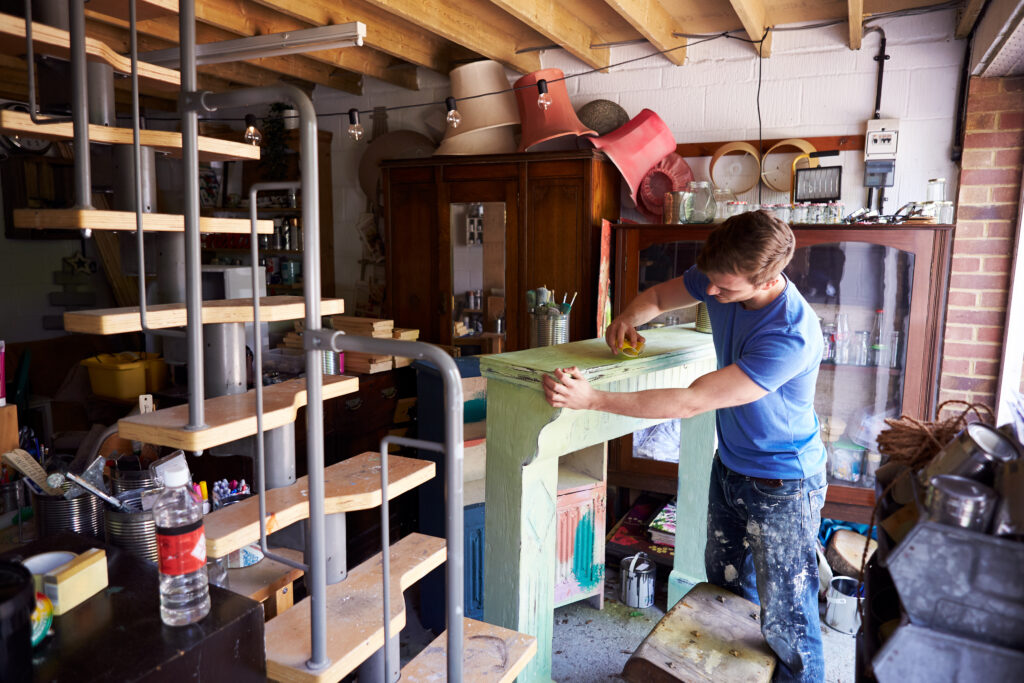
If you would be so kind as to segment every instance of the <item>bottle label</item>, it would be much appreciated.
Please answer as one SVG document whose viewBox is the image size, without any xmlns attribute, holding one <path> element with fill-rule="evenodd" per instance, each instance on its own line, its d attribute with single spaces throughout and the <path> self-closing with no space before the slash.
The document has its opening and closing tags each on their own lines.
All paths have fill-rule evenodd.
<svg viewBox="0 0 1024 683">
<path fill-rule="evenodd" d="M 156 532 L 159 555 L 159 572 L 165 575 L 182 575 L 191 573 L 205 566 L 206 560 L 206 543 L 204 526 L 202 519 L 193 523 L 182 526 L 169 528 L 157 527 Z"/>
</svg>

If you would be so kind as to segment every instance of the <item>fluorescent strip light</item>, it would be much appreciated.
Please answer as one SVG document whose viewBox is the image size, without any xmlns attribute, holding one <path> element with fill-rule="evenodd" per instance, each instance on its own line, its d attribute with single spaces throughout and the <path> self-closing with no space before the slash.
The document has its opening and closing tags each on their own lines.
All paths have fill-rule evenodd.
<svg viewBox="0 0 1024 683">
<path fill-rule="evenodd" d="M 344 24 L 325 26 L 196 45 L 196 65 L 212 64 L 356 46 L 362 46 L 366 33 L 366 26 L 361 22 L 349 22 Z M 177 69 L 180 65 L 180 48 L 176 47 L 139 54 L 139 59 L 147 63 Z"/>
</svg>

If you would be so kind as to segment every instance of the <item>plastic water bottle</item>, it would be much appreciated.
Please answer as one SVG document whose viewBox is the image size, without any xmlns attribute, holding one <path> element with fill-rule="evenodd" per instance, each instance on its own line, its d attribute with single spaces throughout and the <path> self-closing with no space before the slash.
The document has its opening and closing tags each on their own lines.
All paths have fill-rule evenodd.
<svg viewBox="0 0 1024 683">
<path fill-rule="evenodd" d="M 201 503 L 196 500 L 189 488 L 189 472 L 186 464 L 182 461 L 168 465 L 163 472 L 165 490 L 155 501 L 152 511 L 156 527 L 159 555 L 161 619 L 168 626 L 181 626 L 199 621 L 209 613 L 211 607 L 206 566 L 206 543 Z"/>
</svg>

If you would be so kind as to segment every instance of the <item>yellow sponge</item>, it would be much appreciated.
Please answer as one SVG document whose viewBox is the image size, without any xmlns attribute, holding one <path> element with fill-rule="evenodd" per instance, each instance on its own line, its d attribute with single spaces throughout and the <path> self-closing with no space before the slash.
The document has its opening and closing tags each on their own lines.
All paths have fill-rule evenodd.
<svg viewBox="0 0 1024 683">
<path fill-rule="evenodd" d="M 106 557 L 104 549 L 94 548 L 84 552 L 71 561 L 44 577 L 43 584 L 43 591 L 53 604 L 54 615 L 58 616 L 66 613 L 107 586 L 108 582 Z"/>
</svg>

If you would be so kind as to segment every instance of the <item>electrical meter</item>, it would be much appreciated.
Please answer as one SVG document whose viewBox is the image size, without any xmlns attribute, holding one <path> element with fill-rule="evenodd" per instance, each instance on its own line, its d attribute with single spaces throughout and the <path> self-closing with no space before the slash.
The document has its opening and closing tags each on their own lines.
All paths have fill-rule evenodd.
<svg viewBox="0 0 1024 683">
<path fill-rule="evenodd" d="M 869 188 L 890 187 L 894 186 L 894 173 L 899 133 L 899 119 L 872 119 L 867 121 L 864 152 L 865 166 L 864 186 Z"/>
</svg>

